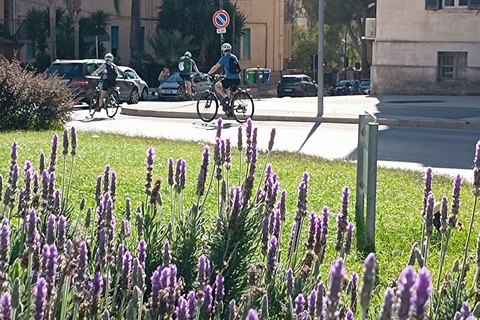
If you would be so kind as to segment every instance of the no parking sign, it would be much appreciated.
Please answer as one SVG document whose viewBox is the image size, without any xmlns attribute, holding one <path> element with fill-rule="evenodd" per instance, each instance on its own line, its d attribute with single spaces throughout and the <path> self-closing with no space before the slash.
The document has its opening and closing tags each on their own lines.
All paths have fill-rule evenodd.
<svg viewBox="0 0 480 320">
<path fill-rule="evenodd" d="M 219 29 L 225 28 L 229 25 L 230 19 L 230 17 L 227 11 L 223 10 L 218 10 L 213 16 L 213 24 Z"/>
</svg>

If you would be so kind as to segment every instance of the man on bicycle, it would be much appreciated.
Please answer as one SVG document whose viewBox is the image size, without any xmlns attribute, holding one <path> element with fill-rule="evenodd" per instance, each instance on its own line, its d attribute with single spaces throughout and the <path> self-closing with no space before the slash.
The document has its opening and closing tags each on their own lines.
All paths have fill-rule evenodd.
<svg viewBox="0 0 480 320">
<path fill-rule="evenodd" d="M 187 90 L 187 98 L 191 99 L 192 95 L 191 74 L 193 69 L 195 70 L 198 75 L 200 72 L 194 61 L 191 57 L 192 57 L 191 53 L 187 50 L 181 58 L 178 64 L 179 74 L 180 76 L 185 82 Z"/>
<path fill-rule="evenodd" d="M 91 75 L 95 76 L 101 74 L 103 71 L 103 82 L 101 95 L 98 104 L 97 112 L 103 107 L 103 102 L 106 96 L 107 96 L 107 92 L 109 88 L 114 88 L 117 83 L 117 79 L 119 72 L 118 68 L 113 62 L 114 57 L 112 53 L 107 53 L 104 58 L 106 62 L 101 65 L 98 69 L 94 71 Z"/>
<path fill-rule="evenodd" d="M 224 111 L 228 110 L 227 109 L 228 103 L 232 95 L 236 90 L 240 82 L 240 73 L 238 62 L 238 58 L 233 54 L 231 52 L 232 46 L 228 43 L 223 43 L 221 46 L 222 53 L 223 55 L 217 63 L 212 67 L 208 73 L 208 76 L 211 76 L 219 67 L 223 67 L 225 74 L 225 78 L 215 84 L 215 89 L 218 94 L 222 97 L 221 103 Z M 231 69 L 235 66 L 238 66 L 237 70 Z M 231 111 L 230 110 L 226 116 L 230 116 Z M 230 89 L 228 92 L 225 90 Z"/>
</svg>

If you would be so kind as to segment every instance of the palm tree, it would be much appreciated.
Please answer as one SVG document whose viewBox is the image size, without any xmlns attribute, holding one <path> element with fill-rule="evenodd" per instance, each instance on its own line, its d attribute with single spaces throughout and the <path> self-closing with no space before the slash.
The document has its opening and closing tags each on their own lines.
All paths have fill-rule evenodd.
<svg viewBox="0 0 480 320">
<path fill-rule="evenodd" d="M 185 51 L 189 50 L 191 51 L 197 49 L 197 48 L 193 42 L 194 41 L 194 37 L 190 35 L 184 36 L 178 31 L 171 32 L 164 30 L 158 30 L 156 34 L 148 40 L 153 49 L 155 53 L 156 58 L 161 63 L 171 68 L 175 67 L 179 59 Z"/>
<path fill-rule="evenodd" d="M 49 19 L 50 25 L 50 29 L 49 27 L 50 32 L 50 36 L 49 47 L 50 55 L 52 62 L 55 58 L 56 54 L 56 34 L 55 30 L 56 22 L 56 15 L 55 4 L 56 0 L 49 0 L 50 8 L 49 12 L 50 14 L 50 21 Z"/>
<path fill-rule="evenodd" d="M 68 11 L 69 11 L 70 15 L 73 19 L 74 25 L 74 55 L 75 59 L 79 59 L 79 47 L 80 39 L 79 41 L 80 36 L 79 32 L 80 26 L 79 28 L 79 23 L 81 8 L 81 0 L 64 0 L 65 3 Z"/>
<path fill-rule="evenodd" d="M 57 34 L 56 38 L 57 48 L 57 57 L 63 59 L 70 59 L 74 58 L 74 22 L 72 16 L 68 14 L 66 14 L 64 9 L 58 8 L 56 13 L 57 25 Z"/>
<path fill-rule="evenodd" d="M 2 24 L 0 24 L 0 47 L 3 43 L 2 39 L 9 40 L 15 43 L 18 43 L 18 39 L 13 36 L 12 36 L 10 32 L 6 26 Z"/>
<path fill-rule="evenodd" d="M 95 43 L 92 45 L 85 44 L 84 40 L 83 40 L 85 36 L 103 36 L 108 35 L 107 28 L 110 22 L 111 17 L 110 13 L 100 10 L 98 10 L 92 13 L 91 13 L 89 17 L 82 17 L 79 22 L 80 44 L 81 44 L 80 48 L 81 50 L 80 55 L 81 57 L 90 58 L 96 57 L 95 48 Z M 99 46 L 99 56 L 103 56 L 106 52 L 106 48 L 104 46 L 102 42 Z"/>
</svg>

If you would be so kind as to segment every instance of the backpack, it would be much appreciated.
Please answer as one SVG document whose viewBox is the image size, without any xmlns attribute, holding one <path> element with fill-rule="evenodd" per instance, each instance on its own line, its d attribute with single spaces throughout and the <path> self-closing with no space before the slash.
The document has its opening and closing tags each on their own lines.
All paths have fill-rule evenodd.
<svg viewBox="0 0 480 320">
<path fill-rule="evenodd" d="M 237 59 L 232 55 L 230 55 L 229 65 L 229 69 L 230 73 L 235 74 L 236 74 L 240 73 L 241 69 L 241 68 Z"/>
<path fill-rule="evenodd" d="M 185 56 L 182 56 L 178 64 L 178 68 L 180 72 L 190 72 L 192 68 L 192 66 L 191 59 Z"/>
<path fill-rule="evenodd" d="M 109 80 L 116 80 L 118 76 L 118 75 L 114 66 L 112 65 L 106 64 L 106 70 L 105 68 L 106 74 L 106 79 Z"/>
</svg>

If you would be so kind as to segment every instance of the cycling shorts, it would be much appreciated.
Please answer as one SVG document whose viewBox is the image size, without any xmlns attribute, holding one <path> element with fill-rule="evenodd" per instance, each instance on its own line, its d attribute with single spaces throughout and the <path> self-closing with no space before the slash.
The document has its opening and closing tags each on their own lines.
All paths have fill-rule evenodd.
<svg viewBox="0 0 480 320">
<path fill-rule="evenodd" d="M 182 79 L 186 81 L 190 81 L 191 83 L 191 77 L 190 73 L 179 73 L 179 75 Z"/>
<path fill-rule="evenodd" d="M 231 88 L 232 93 L 233 92 L 236 91 L 236 90 L 240 83 L 240 79 L 228 79 L 224 78 L 221 82 L 222 82 L 222 87 L 225 89 Z"/>
<path fill-rule="evenodd" d="M 114 88 L 116 86 L 117 82 L 118 81 L 114 80 L 104 79 L 103 82 L 102 89 L 103 91 L 107 91 L 110 88 Z"/>
</svg>

